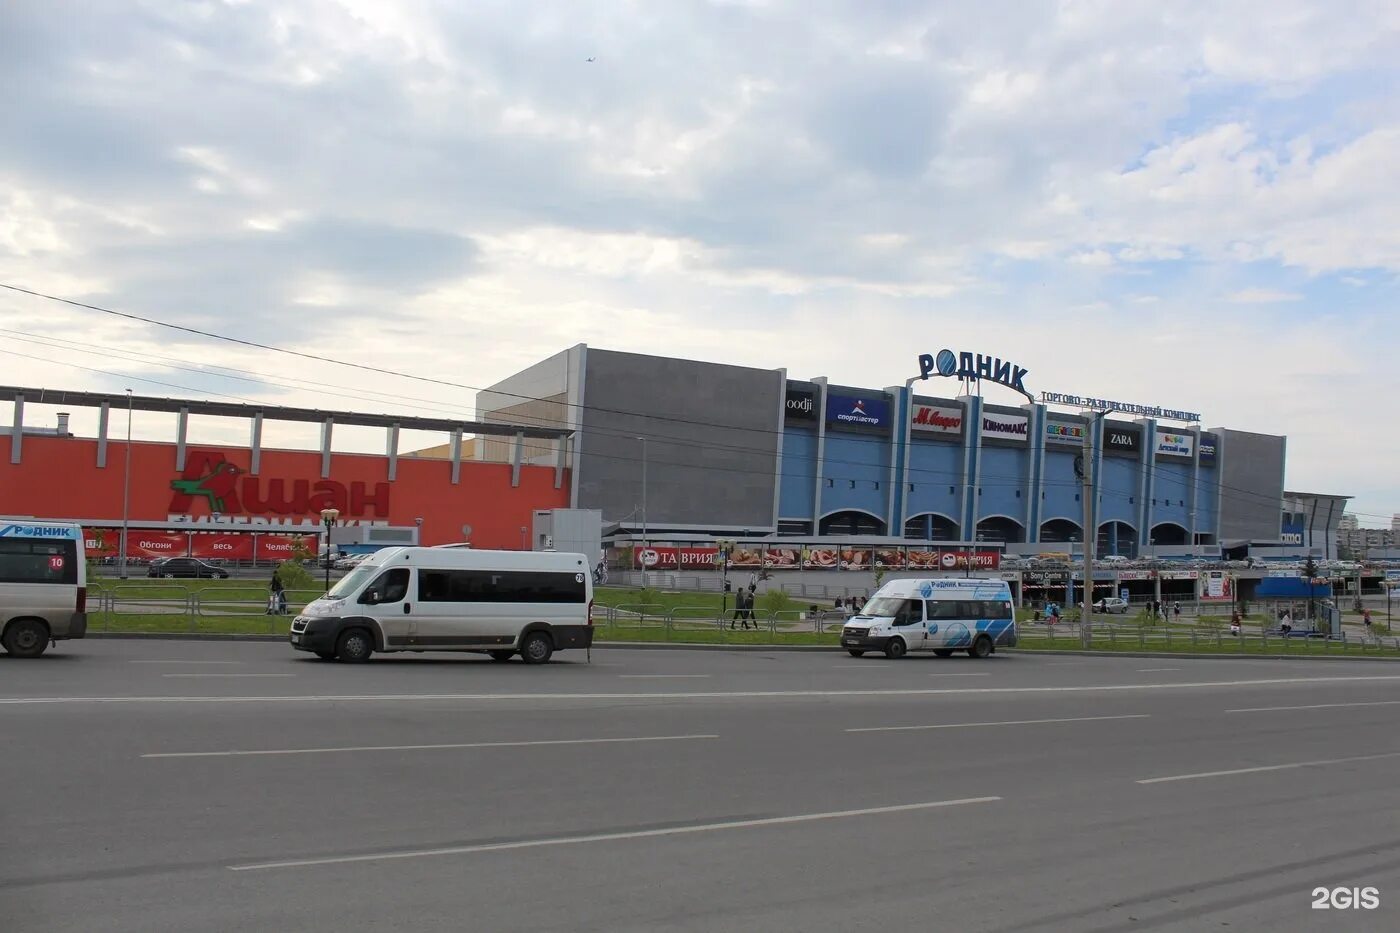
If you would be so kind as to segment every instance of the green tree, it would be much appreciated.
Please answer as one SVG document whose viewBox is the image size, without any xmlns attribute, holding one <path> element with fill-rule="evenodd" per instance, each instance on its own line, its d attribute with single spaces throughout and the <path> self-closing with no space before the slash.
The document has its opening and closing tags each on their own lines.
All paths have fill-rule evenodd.
<svg viewBox="0 0 1400 933">
<path fill-rule="evenodd" d="M 767 614 L 771 615 L 790 610 L 793 606 L 793 602 L 790 596 L 780 588 L 770 588 L 761 595 L 758 600 L 759 607 Z"/>
<path fill-rule="evenodd" d="M 312 590 L 317 585 L 315 579 L 305 566 L 305 562 L 317 556 L 306 544 L 306 537 L 295 539 L 288 559 L 278 564 L 275 573 L 286 590 Z"/>
</svg>

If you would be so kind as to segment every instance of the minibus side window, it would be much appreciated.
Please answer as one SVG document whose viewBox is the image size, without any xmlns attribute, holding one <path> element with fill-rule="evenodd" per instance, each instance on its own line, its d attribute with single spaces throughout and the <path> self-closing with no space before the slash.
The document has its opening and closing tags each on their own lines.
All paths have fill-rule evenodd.
<svg viewBox="0 0 1400 933">
<path fill-rule="evenodd" d="M 921 601 L 913 599 L 903 601 L 893 618 L 893 625 L 900 626 L 920 623 L 923 621 Z"/>
<path fill-rule="evenodd" d="M 410 574 L 408 568 L 394 568 L 381 575 L 368 589 L 378 592 L 378 603 L 395 603 L 403 601 L 407 595 Z"/>
</svg>

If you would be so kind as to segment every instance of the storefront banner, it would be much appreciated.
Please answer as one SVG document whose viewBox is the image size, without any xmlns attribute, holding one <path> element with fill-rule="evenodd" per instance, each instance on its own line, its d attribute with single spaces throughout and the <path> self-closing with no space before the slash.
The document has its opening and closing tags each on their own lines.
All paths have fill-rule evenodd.
<svg viewBox="0 0 1400 933">
<path fill-rule="evenodd" d="M 151 559 L 163 557 L 186 556 L 188 545 L 187 535 L 180 533 L 158 533 L 130 530 L 128 532 L 126 556 Z"/>
<path fill-rule="evenodd" d="M 1058 421 L 1046 421 L 1046 443 L 1065 445 L 1082 446 L 1084 442 L 1085 430 L 1085 425 L 1081 423 Z"/>
<path fill-rule="evenodd" d="M 1148 570 L 1124 570 L 1117 573 L 1118 578 L 1123 581 L 1134 581 L 1149 580 L 1153 578 L 1155 572 Z"/>
<path fill-rule="evenodd" d="M 255 555 L 258 561 L 279 561 L 293 559 L 299 543 L 301 552 L 310 556 L 316 555 L 319 550 L 319 542 L 315 536 L 280 536 L 258 534 Z"/>
<path fill-rule="evenodd" d="M 804 549 L 801 563 L 802 569 L 821 570 L 833 570 L 837 569 L 840 558 L 838 549 L 834 547 L 812 547 Z"/>
<path fill-rule="evenodd" d="M 1198 579 L 1200 575 L 1200 571 L 1164 571 L 1159 573 L 1160 578 L 1164 580 L 1194 580 Z"/>
<path fill-rule="evenodd" d="M 798 569 L 801 564 L 801 550 L 797 548 L 778 548 L 766 550 L 763 555 L 764 565 L 775 570 Z"/>
<path fill-rule="evenodd" d="M 892 569 L 905 569 L 908 565 L 906 551 L 901 548 L 875 549 L 874 554 L 875 566 Z"/>
<path fill-rule="evenodd" d="M 826 419 L 828 424 L 838 427 L 877 430 L 883 432 L 888 431 L 891 421 L 889 402 L 881 398 L 863 398 L 841 395 L 828 395 L 826 405 Z"/>
<path fill-rule="evenodd" d="M 872 551 L 867 548 L 854 548 L 852 549 L 841 549 L 839 553 L 840 557 L 839 568 L 843 570 L 861 571 L 871 569 L 872 563 Z"/>
<path fill-rule="evenodd" d="M 816 398 L 814 390 L 788 387 L 785 393 L 785 416 L 787 420 L 814 421 L 816 417 Z"/>
<path fill-rule="evenodd" d="M 915 404 L 911 412 L 911 430 L 924 433 L 935 433 L 951 435 L 961 435 L 965 413 L 959 408 L 934 406 Z"/>
<path fill-rule="evenodd" d="M 1141 440 L 1142 432 L 1139 427 L 1109 423 L 1105 425 L 1103 436 L 1103 442 L 1105 450 L 1121 453 L 1136 454 L 1141 450 Z"/>
<path fill-rule="evenodd" d="M 192 535 L 191 556 L 203 559 L 250 560 L 254 558 L 254 544 L 252 534 L 197 534 Z"/>
<path fill-rule="evenodd" d="M 717 548 L 679 548 L 674 546 L 635 547 L 633 554 L 633 569 L 664 570 L 689 569 L 716 569 Z M 744 564 L 746 566 L 761 567 L 762 563 L 760 552 L 744 550 L 745 556 L 752 555 L 752 561 Z M 742 552 L 736 550 L 731 554 L 730 565 L 736 566 L 735 556 Z"/>
<path fill-rule="evenodd" d="M 1229 574 L 1219 571 L 1207 571 L 1200 577 L 1200 597 L 1201 601 L 1218 602 L 1232 602 L 1234 598 L 1234 580 Z"/>
<path fill-rule="evenodd" d="M 1209 433 L 1201 433 L 1199 441 L 1199 461 L 1202 466 L 1211 466 L 1216 464 L 1219 440 L 1217 435 Z"/>
<path fill-rule="evenodd" d="M 1026 571 L 1022 576 L 1024 584 L 1028 586 L 1053 586 L 1064 587 L 1068 581 L 1069 577 L 1068 571 Z"/>
<path fill-rule="evenodd" d="M 1027 440 L 1029 420 L 1027 416 L 989 412 L 982 415 L 982 435 L 984 439 L 1011 441 L 1024 444 Z"/>
<path fill-rule="evenodd" d="M 1156 438 L 1155 453 L 1159 456 L 1167 456 L 1184 458 L 1188 459 L 1194 457 L 1194 447 L 1195 439 L 1193 435 L 1173 432 L 1157 431 Z"/>
</svg>

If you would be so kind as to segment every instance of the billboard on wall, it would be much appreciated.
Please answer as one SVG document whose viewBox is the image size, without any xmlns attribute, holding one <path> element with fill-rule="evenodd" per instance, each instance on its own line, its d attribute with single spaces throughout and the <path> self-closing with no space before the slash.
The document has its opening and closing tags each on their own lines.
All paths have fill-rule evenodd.
<svg viewBox="0 0 1400 933">
<path fill-rule="evenodd" d="M 1029 417 L 1024 415 L 1006 414 L 998 412 L 987 412 L 982 415 L 982 435 L 984 439 L 1010 441 L 1024 444 L 1028 438 Z"/>
<path fill-rule="evenodd" d="M 1156 434 L 1155 454 L 1159 456 L 1166 456 L 1184 458 L 1193 458 L 1195 450 L 1195 437 L 1190 434 L 1158 430 Z"/>
<path fill-rule="evenodd" d="M 814 390 L 788 387 L 785 393 L 785 418 L 790 421 L 796 420 L 805 421 L 816 421 L 816 395 Z"/>
<path fill-rule="evenodd" d="M 916 404 L 911 411 L 910 426 L 913 431 L 932 434 L 961 435 L 963 426 L 964 414 L 962 408 Z"/>
<path fill-rule="evenodd" d="M 1110 422 L 1105 425 L 1103 436 L 1104 451 L 1136 455 L 1140 453 L 1142 432 L 1138 426 Z"/>
<path fill-rule="evenodd" d="M 1047 444 L 1082 446 L 1085 438 L 1085 425 L 1081 422 L 1075 422 L 1047 420 L 1045 431 Z"/>
<path fill-rule="evenodd" d="M 1233 578 L 1227 573 L 1222 571 L 1205 571 L 1199 579 L 1199 597 L 1201 601 L 1218 602 L 1232 602 L 1235 598 Z"/>
<path fill-rule="evenodd" d="M 830 426 L 887 432 L 891 424 L 890 405 L 888 401 L 882 398 L 875 398 L 828 394 L 825 413 L 827 422 Z"/>
<path fill-rule="evenodd" d="M 519 548 L 522 526 L 531 526 L 535 509 L 568 508 L 571 483 L 566 472 L 557 488 L 553 466 L 521 466 L 518 485 L 513 486 L 511 463 L 462 462 L 459 483 L 452 483 L 449 460 L 399 458 L 396 481 L 388 480 L 388 460 L 382 456 L 334 452 L 328 478 L 321 478 L 321 452 L 263 449 L 259 474 L 251 473 L 251 452 L 240 447 L 189 448 L 184 469 L 176 469 L 176 445 L 139 442 L 131 445 L 130 521 L 189 523 L 193 532 L 235 525 L 276 534 L 314 533 L 320 529 L 320 508 L 338 508 L 344 523 L 414 527 L 421 518 L 420 540 L 426 545 L 462 541 L 462 526 L 471 526 L 470 543 L 479 548 Z M 92 524 L 121 521 L 123 497 L 124 457 L 109 456 L 107 468 L 98 468 L 95 439 L 26 435 L 20 464 L 0 459 L 0 514 L 31 514 Z"/>
<path fill-rule="evenodd" d="M 1217 455 L 1219 440 L 1217 435 L 1209 433 L 1202 433 L 1199 438 L 1199 460 L 1202 466 L 1213 466 L 1217 461 Z"/>
<path fill-rule="evenodd" d="M 148 531 L 132 529 L 128 533 L 126 557 L 150 560 L 162 557 L 189 556 L 209 560 L 248 560 L 271 561 L 291 559 L 299 542 L 307 554 L 316 555 L 319 541 L 313 536 L 285 535 L 252 532 L 236 533 L 192 533 L 180 531 Z M 116 557 L 120 548 L 121 533 L 119 528 L 85 528 L 85 549 L 90 558 Z"/>
</svg>

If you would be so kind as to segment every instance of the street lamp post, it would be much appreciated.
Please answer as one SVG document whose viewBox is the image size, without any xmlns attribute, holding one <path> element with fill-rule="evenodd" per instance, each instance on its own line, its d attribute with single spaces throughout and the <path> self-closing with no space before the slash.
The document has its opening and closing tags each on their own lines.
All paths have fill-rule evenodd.
<svg viewBox="0 0 1400 933">
<path fill-rule="evenodd" d="M 122 524 L 120 538 L 119 578 L 124 580 L 128 578 L 127 552 L 129 528 L 129 500 L 131 465 L 132 415 L 133 403 L 132 390 L 128 388 L 126 392 L 128 400 L 128 413 L 123 489 Z"/>
<path fill-rule="evenodd" d="M 636 439 L 640 441 L 642 455 L 641 459 L 642 513 L 642 533 L 643 557 L 641 570 L 642 580 L 642 588 L 646 589 L 648 585 L 647 564 L 645 559 L 646 553 L 649 549 L 648 532 L 647 499 L 647 438 L 638 435 Z"/>
<path fill-rule="evenodd" d="M 1090 413 L 1084 423 L 1083 455 L 1081 495 L 1083 507 L 1083 587 L 1081 622 L 1081 637 L 1083 648 L 1090 648 L 1092 638 L 1093 574 L 1093 557 L 1097 539 L 1097 528 L 1095 522 L 1096 486 L 1094 479 L 1093 435 L 1098 423 L 1116 409 L 1108 408 L 1102 411 Z"/>
<path fill-rule="evenodd" d="M 722 601 L 720 618 L 722 621 L 727 612 L 727 598 L 729 591 L 728 574 L 729 558 L 735 542 L 728 540 L 721 540 L 717 542 L 718 551 L 716 556 L 721 568 L 722 576 L 722 584 L 721 589 Z"/>
<path fill-rule="evenodd" d="M 320 514 L 325 531 L 325 556 L 324 560 L 325 586 L 327 593 L 330 587 L 331 552 L 331 530 L 340 514 L 337 509 L 322 509 Z"/>
</svg>

